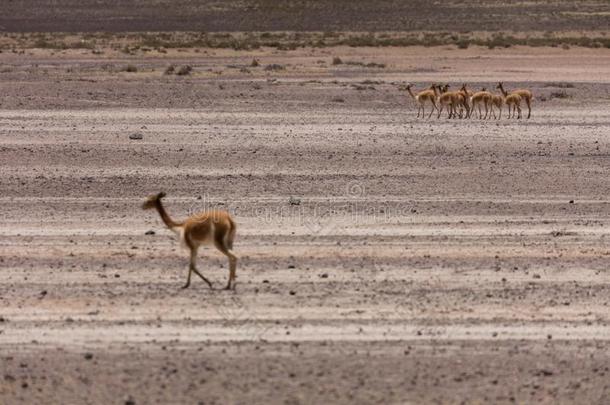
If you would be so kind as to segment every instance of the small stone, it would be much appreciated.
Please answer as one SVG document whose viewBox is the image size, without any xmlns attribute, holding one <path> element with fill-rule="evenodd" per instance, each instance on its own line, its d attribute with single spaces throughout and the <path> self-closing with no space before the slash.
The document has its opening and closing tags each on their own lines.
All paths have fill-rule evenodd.
<svg viewBox="0 0 610 405">
<path fill-rule="evenodd" d="M 320 278 L 328 278 L 328 274 L 326 273 L 322 273 L 321 275 L 320 273 Z"/>
<path fill-rule="evenodd" d="M 145 232 L 145 235 L 155 235 L 155 231 L 151 230 L 149 230 Z"/>
<path fill-rule="evenodd" d="M 570 200 L 569 202 L 570 204 L 574 204 L 574 200 Z"/>
<path fill-rule="evenodd" d="M 93 354 L 91 353 L 86 353 L 85 352 L 84 357 L 87 360 L 91 360 L 93 358 Z"/>
<path fill-rule="evenodd" d="M 289 199 L 289 204 L 292 205 L 299 205 L 301 204 L 301 200 L 299 198 L 293 197 L 291 196 Z"/>
<path fill-rule="evenodd" d="M 288 265 L 288 269 L 293 269 L 296 267 L 293 265 Z"/>
<path fill-rule="evenodd" d="M 291 295 L 296 295 L 296 292 L 292 290 L 288 293 Z"/>
<path fill-rule="evenodd" d="M 141 140 L 143 139 L 143 135 L 140 133 L 133 133 L 129 135 L 129 139 L 134 140 Z"/>
</svg>

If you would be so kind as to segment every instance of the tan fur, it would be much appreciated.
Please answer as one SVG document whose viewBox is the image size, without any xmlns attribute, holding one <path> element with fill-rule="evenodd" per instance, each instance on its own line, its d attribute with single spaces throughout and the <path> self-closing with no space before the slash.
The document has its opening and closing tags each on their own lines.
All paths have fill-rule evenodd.
<svg viewBox="0 0 610 405">
<path fill-rule="evenodd" d="M 476 92 L 472 95 L 470 100 L 472 107 L 471 112 L 475 110 L 477 106 L 478 116 L 479 119 L 487 119 L 491 105 L 493 96 L 489 91 L 484 90 L 482 91 Z M 481 102 L 485 108 L 485 115 L 486 116 L 482 117 L 481 106 Z"/>
<path fill-rule="evenodd" d="M 460 91 L 448 91 L 449 85 L 442 86 L 436 86 L 441 93 L 439 97 L 439 106 L 440 106 L 437 118 L 440 118 L 442 112 L 445 106 L 447 107 L 448 113 L 448 118 L 454 118 L 457 114 L 457 108 L 465 105 L 465 98 L 464 94 Z"/>
<path fill-rule="evenodd" d="M 504 89 L 502 82 L 499 82 L 496 88 L 500 90 L 506 98 L 507 94 L 516 94 L 520 96 L 520 101 L 524 100 L 528 108 L 528 114 L 527 118 L 529 119 L 531 115 L 531 104 L 533 100 L 533 94 L 530 90 L 524 89 L 520 89 L 514 90 L 509 93 Z"/>
<path fill-rule="evenodd" d="M 203 245 L 212 244 L 229 259 L 229 278 L 226 289 L 235 288 L 236 268 L 237 259 L 232 250 L 236 229 L 236 225 L 228 212 L 216 210 L 204 211 L 193 215 L 182 222 L 177 222 L 171 219 L 162 205 L 161 200 L 166 194 L 162 192 L 148 198 L 142 206 L 143 209 L 156 209 L 167 227 L 173 231 L 179 234 L 181 244 L 190 250 L 190 261 L 187 281 L 183 288 L 189 288 L 192 271 L 196 274 L 212 288 L 212 283 L 196 269 L 197 249 Z"/>
<path fill-rule="evenodd" d="M 502 107 L 504 103 L 504 99 L 503 95 L 493 94 L 492 95 L 491 111 L 494 117 L 494 119 L 501 119 L 502 111 Z M 498 108 L 499 112 L 499 116 L 496 116 L 494 109 L 494 107 Z"/>
<path fill-rule="evenodd" d="M 417 117 L 419 118 L 421 112 L 422 119 L 425 114 L 425 106 L 426 102 L 430 102 L 432 105 L 432 109 L 428 117 L 429 119 L 435 109 L 439 109 L 436 105 L 436 95 L 433 89 L 433 84 L 429 89 L 419 92 L 416 96 L 411 89 L 412 85 L 408 84 L 406 87 L 407 91 L 418 104 L 418 113 Z"/>
<path fill-rule="evenodd" d="M 512 117 L 514 117 L 515 110 L 519 112 L 518 113 L 517 119 L 521 119 L 522 115 L 521 108 L 521 101 L 522 99 L 520 95 L 515 93 L 516 94 L 509 94 L 509 95 L 505 97 L 504 101 L 506 104 L 508 108 L 508 118 L 511 118 L 511 106 L 512 108 L 512 113 L 513 111 Z"/>
<path fill-rule="evenodd" d="M 464 113 L 465 113 L 465 118 L 468 118 L 470 114 L 471 108 L 469 101 L 473 93 L 467 89 L 466 84 L 464 83 L 460 91 L 461 95 L 460 96 L 460 109 L 459 114 L 460 118 L 462 118 Z"/>
</svg>

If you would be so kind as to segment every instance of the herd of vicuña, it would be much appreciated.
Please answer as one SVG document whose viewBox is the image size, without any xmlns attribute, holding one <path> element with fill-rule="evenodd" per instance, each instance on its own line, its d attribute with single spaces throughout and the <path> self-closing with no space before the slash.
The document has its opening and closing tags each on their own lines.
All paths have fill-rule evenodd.
<svg viewBox="0 0 610 405">
<path fill-rule="evenodd" d="M 519 89 L 509 92 L 504 89 L 504 84 L 500 81 L 496 87 L 501 92 L 497 94 L 490 92 L 484 87 L 479 91 L 471 92 L 464 83 L 459 91 L 449 91 L 450 85 L 433 84 L 426 89 L 415 94 L 412 89 L 412 84 L 407 84 L 406 89 L 416 102 L 418 106 L 417 117 L 425 117 L 425 105 L 429 103 L 431 108 L 428 118 L 437 110 L 437 118 L 441 117 L 442 112 L 446 109 L 449 118 L 471 118 L 474 112 L 478 113 L 477 118 L 482 119 L 501 119 L 503 104 L 508 107 L 508 118 L 522 119 L 521 105 L 524 101 L 528 109 L 528 120 L 531 115 L 531 105 L 533 98 L 532 91 L 525 89 Z"/>
</svg>

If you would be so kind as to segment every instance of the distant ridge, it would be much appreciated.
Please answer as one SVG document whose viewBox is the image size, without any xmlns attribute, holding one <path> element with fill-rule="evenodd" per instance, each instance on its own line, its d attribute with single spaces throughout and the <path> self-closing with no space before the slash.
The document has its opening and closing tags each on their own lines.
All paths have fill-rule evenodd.
<svg viewBox="0 0 610 405">
<path fill-rule="evenodd" d="M 191 0 L 1 0 L 0 5 L 0 30 L 11 32 L 89 32 L 98 31 L 115 32 L 132 31 L 398 31 L 475 31 L 533 31 L 606 30 L 610 27 L 610 2 L 606 0 L 590 1 L 550 1 L 534 0 L 519 4 L 497 0 L 473 2 L 469 1 L 391 0 L 308 0 L 296 1 L 248 0 L 239 1 Z"/>
</svg>

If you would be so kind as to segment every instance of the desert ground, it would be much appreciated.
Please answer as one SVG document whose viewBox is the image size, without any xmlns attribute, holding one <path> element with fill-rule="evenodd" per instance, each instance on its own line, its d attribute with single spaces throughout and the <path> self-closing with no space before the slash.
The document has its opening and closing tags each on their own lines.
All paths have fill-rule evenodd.
<svg viewBox="0 0 610 405">
<path fill-rule="evenodd" d="M 130 55 L 109 51 L 99 56 L 87 50 L 0 52 L 0 378 L 0 403 L 190 404 L 421 403 L 561 403 L 602 404 L 610 402 L 610 178 L 610 50 L 577 48 L 355 48 L 242 51 L 197 49 Z M 196 277 L 188 290 L 180 289 L 186 280 L 188 256 L 155 212 L 139 209 L 147 195 L 167 191 L 166 208 L 176 220 L 206 208 L 228 209 L 239 226 L 234 250 L 239 257 L 236 292 L 221 291 L 228 277 L 227 262 L 215 249 L 202 249 L 198 268 L 215 283 L 212 291 Z M 535 93 L 531 120 L 502 120 L 417 119 L 415 103 L 402 88 L 409 82 L 418 90 L 435 83 L 493 89 L 500 79 L 510 89 L 526 87 Z M 163 73 L 171 65 L 193 67 L 188 76 Z"/>
<path fill-rule="evenodd" d="M 495 31 L 521 31 L 542 30 L 557 31 L 590 29 L 607 31 L 610 19 L 610 4 L 604 0 L 532 0 L 524 1 L 480 0 L 465 1 L 459 0 L 432 1 L 422 0 L 287 0 L 283 1 L 265 0 L 94 0 L 6 0 L 0 3 L 0 31 L 24 32 L 41 31 L 68 32 L 181 31 L 390 31 L 468 31 L 484 29 Z"/>
</svg>

